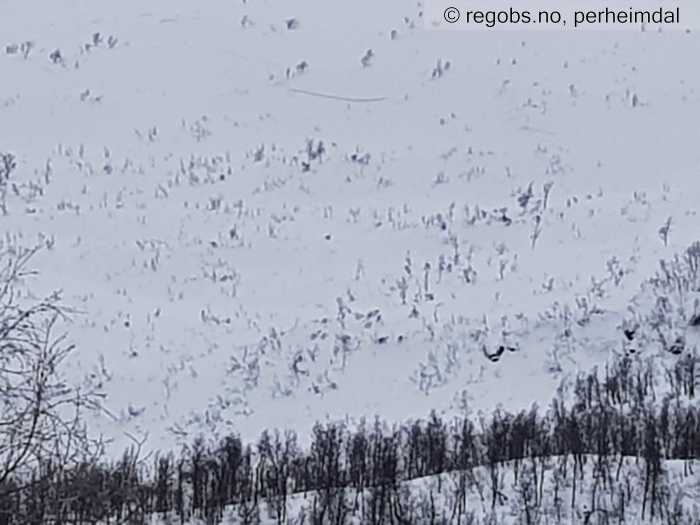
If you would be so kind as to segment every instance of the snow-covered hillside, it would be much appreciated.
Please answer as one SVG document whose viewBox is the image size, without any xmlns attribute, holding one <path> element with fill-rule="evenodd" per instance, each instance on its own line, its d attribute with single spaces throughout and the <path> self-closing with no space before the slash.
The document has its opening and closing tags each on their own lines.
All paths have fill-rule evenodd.
<svg viewBox="0 0 700 525">
<path fill-rule="evenodd" d="M 470 407 L 488 412 L 499 405 L 515 410 L 549 400 L 562 380 L 623 351 L 622 328 L 649 305 L 639 286 L 657 270 L 659 259 L 672 257 L 698 238 L 700 152 L 697 142 L 700 107 L 697 34 L 692 32 L 447 32 L 425 29 L 419 3 L 390 0 L 382 2 L 247 1 L 49 2 L 23 0 L 0 3 L 0 151 L 17 159 L 6 187 L 6 214 L 0 217 L 2 248 L 43 245 L 32 264 L 41 271 L 33 286 L 39 293 L 61 288 L 65 302 L 79 310 L 65 328 L 78 347 L 69 367 L 74 380 L 100 386 L 104 410 L 91 416 L 90 427 L 110 438 L 117 453 L 135 437 L 147 437 L 147 447 L 168 448 L 201 432 L 220 437 L 233 430 L 252 440 L 265 428 L 289 428 L 306 435 L 315 421 L 378 416 L 397 421 Z M 501 346 L 513 348 L 494 362 L 486 357 Z M 663 352 L 652 339 L 647 352 Z"/>
</svg>

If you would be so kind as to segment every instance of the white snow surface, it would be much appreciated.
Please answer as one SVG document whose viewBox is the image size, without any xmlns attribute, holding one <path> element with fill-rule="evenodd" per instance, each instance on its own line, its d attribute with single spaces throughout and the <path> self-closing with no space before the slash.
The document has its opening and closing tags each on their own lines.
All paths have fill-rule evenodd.
<svg viewBox="0 0 700 525">
<path fill-rule="evenodd" d="M 235 431 L 252 440 L 265 428 L 294 428 L 304 437 L 315 421 L 382 417 L 392 422 L 461 410 L 465 401 L 476 410 L 518 409 L 550 400 L 562 378 L 604 362 L 622 348 L 621 325 L 640 286 L 665 259 L 697 240 L 700 187 L 698 35 L 693 32 L 442 32 L 424 28 L 418 3 L 401 1 L 205 1 L 4 0 L 0 4 L 0 151 L 15 154 L 18 164 L 8 184 L 7 215 L 0 218 L 3 248 L 45 245 L 32 262 L 41 274 L 29 284 L 38 296 L 60 288 L 65 302 L 78 310 L 63 328 L 78 346 L 67 368 L 72 380 L 102 385 L 104 411 L 89 417 L 93 431 L 104 433 L 116 454 L 136 436 L 147 436 L 148 447 L 169 448 L 201 432 L 211 438 Z M 562 311 L 585 317 L 584 300 L 596 309 L 590 319 L 573 325 L 576 337 L 561 351 Z M 492 364 L 481 351 L 482 343 L 491 352 L 504 338 L 518 348 Z M 658 232 L 670 216 L 672 228 L 665 244 Z M 552 349 L 560 348 L 560 367 L 552 366 Z M 532 183 L 532 198 L 518 201 Z M 407 282 L 405 305 L 398 283 Z"/>
</svg>

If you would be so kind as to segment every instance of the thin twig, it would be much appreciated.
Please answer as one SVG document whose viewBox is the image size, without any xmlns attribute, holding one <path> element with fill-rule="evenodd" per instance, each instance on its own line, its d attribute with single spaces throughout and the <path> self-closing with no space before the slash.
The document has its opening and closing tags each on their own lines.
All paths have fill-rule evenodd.
<svg viewBox="0 0 700 525">
<path fill-rule="evenodd" d="M 367 103 L 378 102 L 386 100 L 389 97 L 369 97 L 365 98 L 359 97 L 348 97 L 311 91 L 302 89 L 294 88 L 290 88 L 291 92 L 312 96 L 329 99 L 338 100 L 349 102 Z"/>
</svg>

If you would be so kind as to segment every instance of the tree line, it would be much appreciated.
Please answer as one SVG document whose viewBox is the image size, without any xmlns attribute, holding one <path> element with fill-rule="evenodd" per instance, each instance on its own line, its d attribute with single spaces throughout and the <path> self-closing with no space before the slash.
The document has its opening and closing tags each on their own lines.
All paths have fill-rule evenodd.
<svg viewBox="0 0 700 525">
<path fill-rule="evenodd" d="M 140 460 L 136 449 L 127 450 L 119 461 L 88 460 L 66 469 L 53 458 L 32 468 L 29 482 L 11 477 L 0 484 L 0 525 L 29 524 L 145 523 L 153 513 L 180 525 L 195 518 L 207 523 L 219 523 L 228 508 L 236 508 L 237 523 L 259 524 L 261 507 L 277 524 L 290 523 L 290 500 L 295 493 L 307 495 L 309 523 L 342 525 L 354 516 L 369 524 L 420 523 L 418 506 L 409 504 L 402 484 L 433 475 L 441 492 L 442 473 L 457 473 L 450 508 L 427 501 L 421 515 L 429 523 L 467 523 L 467 491 L 477 491 L 484 508 L 496 509 L 508 499 L 502 480 L 505 470 L 511 470 L 519 487 L 523 487 L 523 514 L 530 524 L 543 505 L 545 478 L 555 471 L 556 491 L 567 492 L 570 502 L 556 501 L 559 506 L 574 508 L 586 471 L 601 492 L 620 484 L 626 458 L 641 462 L 643 475 L 635 491 L 642 495 L 642 515 L 651 519 L 670 515 L 669 494 L 664 491 L 664 460 L 683 460 L 685 475 L 693 475 L 693 464 L 700 456 L 700 412 L 696 404 L 695 379 L 696 354 L 686 354 L 661 380 L 650 363 L 635 357 L 624 357 L 603 368 L 578 376 L 569 389 L 562 389 L 549 405 L 513 413 L 498 409 L 491 414 L 447 418 L 433 412 L 426 419 L 391 425 L 379 420 L 364 420 L 352 428 L 343 423 L 315 424 L 309 447 L 302 447 L 294 431 L 265 430 L 255 443 L 244 443 L 235 433 L 215 443 L 199 437 L 179 452 L 160 453 L 147 462 Z M 629 488 L 621 494 L 620 504 L 623 508 L 633 497 Z M 479 468 L 488 474 L 480 483 L 473 473 Z M 590 519 L 597 511 L 594 497 L 588 509 Z"/>
</svg>

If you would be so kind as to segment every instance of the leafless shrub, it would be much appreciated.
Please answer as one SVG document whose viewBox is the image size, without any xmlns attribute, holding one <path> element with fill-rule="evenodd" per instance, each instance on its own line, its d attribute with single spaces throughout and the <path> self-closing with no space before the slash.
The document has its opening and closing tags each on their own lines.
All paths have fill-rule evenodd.
<svg viewBox="0 0 700 525">
<path fill-rule="evenodd" d="M 91 393 L 82 392 L 68 384 L 62 373 L 62 365 L 74 347 L 66 342 L 65 336 L 54 336 L 55 327 L 70 311 L 61 304 L 58 292 L 37 301 L 29 301 L 23 296 L 20 286 L 23 280 L 33 274 L 26 266 L 37 250 L 25 250 L 18 253 L 7 252 L 0 255 L 0 382 L 0 486 L 5 487 L 9 481 L 13 481 L 15 491 L 24 489 L 26 470 L 40 467 L 47 462 L 60 469 L 67 468 L 101 451 L 100 444 L 89 439 L 81 417 L 85 408 L 92 400 Z M 0 493 L 0 499 L 8 494 Z"/>
<path fill-rule="evenodd" d="M 3 215 L 7 215 L 7 207 L 6 203 L 7 197 L 7 190 L 9 183 L 10 176 L 17 166 L 15 156 L 11 153 L 0 153 L 0 210 Z"/>
</svg>

